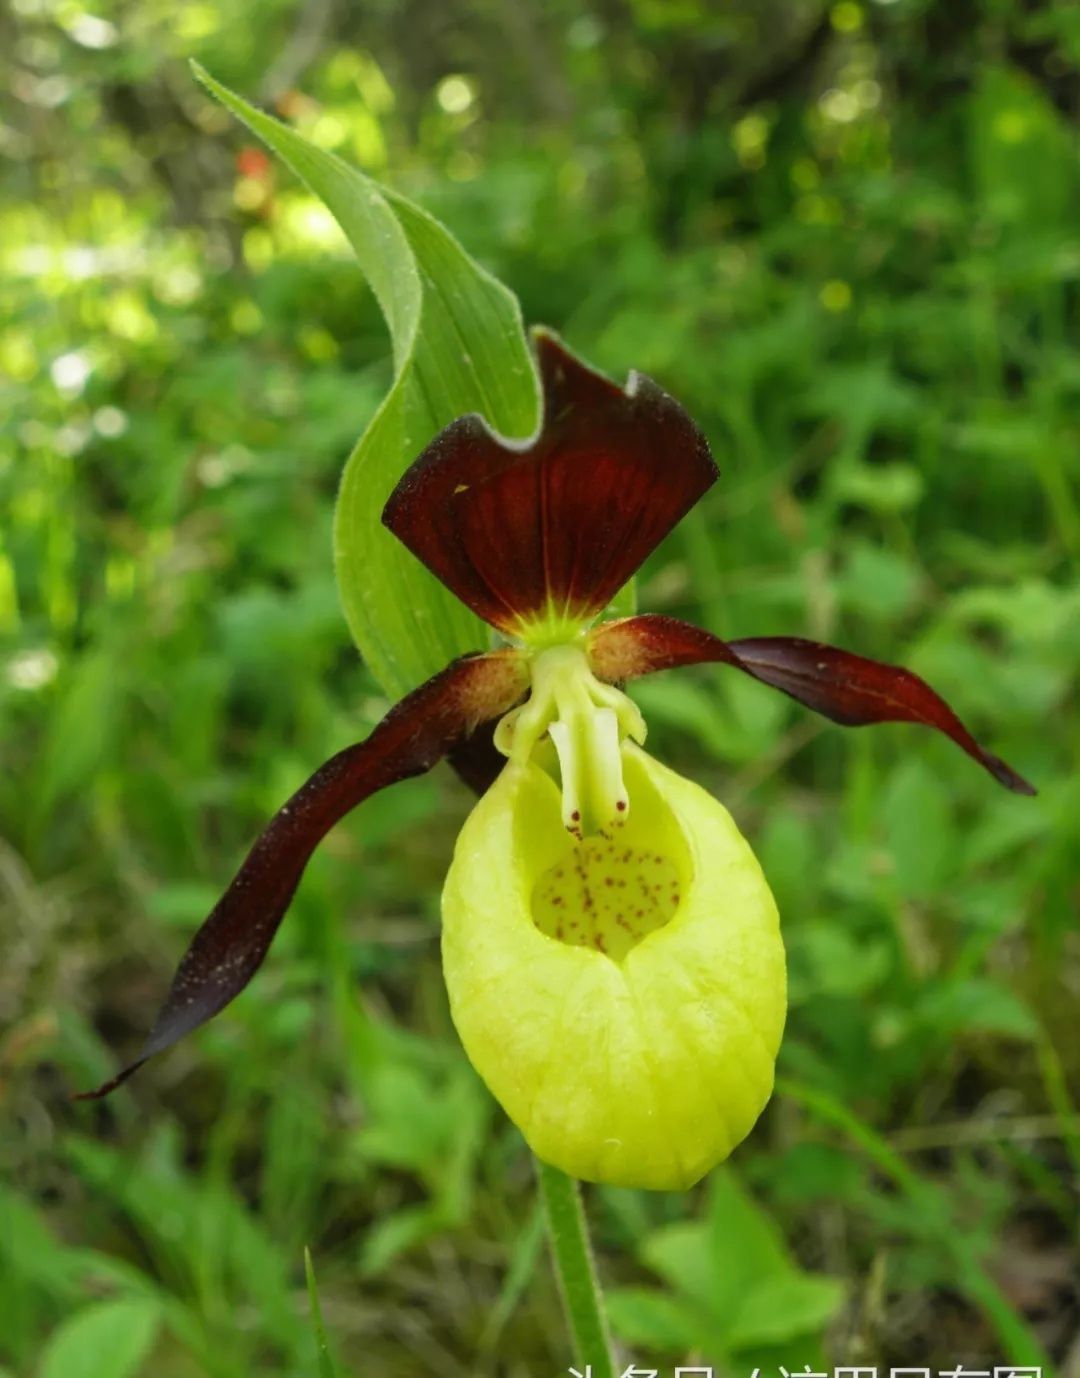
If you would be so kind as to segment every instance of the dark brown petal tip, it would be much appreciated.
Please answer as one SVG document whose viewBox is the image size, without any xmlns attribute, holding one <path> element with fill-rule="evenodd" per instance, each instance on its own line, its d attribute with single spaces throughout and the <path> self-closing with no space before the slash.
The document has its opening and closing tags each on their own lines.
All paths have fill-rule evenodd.
<svg viewBox="0 0 1080 1378">
<path fill-rule="evenodd" d="M 919 723 L 944 733 L 1008 789 L 1019 794 L 1035 795 L 1034 787 L 997 756 L 982 748 L 944 700 L 919 677 L 907 669 L 874 661 L 822 643 L 799 638 L 773 637 L 724 641 L 700 629 L 671 618 L 647 615 L 604 624 L 593 631 L 589 643 L 590 660 L 596 675 L 613 682 L 680 665 L 709 662 L 727 663 L 774 687 L 835 722 L 852 727 L 890 721 Z"/>
<path fill-rule="evenodd" d="M 149 1060 L 216 1015 L 246 987 L 265 957 L 314 848 L 338 820 L 372 794 L 403 779 L 424 773 L 481 725 L 509 710 L 525 694 L 529 672 L 518 652 L 504 651 L 459 659 L 398 703 L 363 742 L 345 749 L 325 763 L 278 812 L 252 848 L 225 894 L 195 935 L 180 964 L 153 1029 L 135 1060 L 102 1086 L 75 1098 L 92 1100 L 107 1095 Z"/>
<path fill-rule="evenodd" d="M 665 535 L 714 482 L 717 472 L 704 437 L 681 407 L 648 378 L 632 372 L 624 390 L 581 362 L 549 331 L 535 331 L 534 339 L 543 392 L 543 422 L 537 437 L 520 445 L 496 437 L 477 414 L 463 417 L 442 431 L 406 472 L 384 508 L 383 521 L 457 596 L 488 622 L 514 635 L 538 619 L 586 619 L 603 609 Z"/>
</svg>

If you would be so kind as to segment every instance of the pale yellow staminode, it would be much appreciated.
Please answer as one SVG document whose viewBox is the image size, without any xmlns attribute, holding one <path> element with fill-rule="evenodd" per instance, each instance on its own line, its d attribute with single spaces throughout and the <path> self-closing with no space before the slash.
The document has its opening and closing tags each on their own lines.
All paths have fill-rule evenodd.
<svg viewBox="0 0 1080 1378">
<path fill-rule="evenodd" d="M 638 707 L 620 690 L 599 680 L 591 670 L 581 641 L 550 646 L 537 652 L 530 663 L 531 690 L 527 701 L 501 718 L 493 735 L 496 747 L 518 765 L 534 759 L 542 740 L 555 748 L 561 781 L 563 823 L 574 835 L 586 837 L 621 819 L 629 807 L 622 776 L 621 742 L 627 738 L 644 744 L 646 727 Z"/>
<path fill-rule="evenodd" d="M 784 956 L 774 901 L 755 858 L 725 809 L 707 793 L 624 741 L 620 761 L 630 804 L 626 824 L 579 842 L 563 827 L 559 786 L 533 761 L 511 762 L 470 815 L 460 836 L 443 894 L 443 959 L 453 1018 L 471 1061 L 539 1157 L 581 1179 L 660 1189 L 685 1189 L 727 1155 L 752 1127 L 771 1093 L 786 1004 Z M 613 895 L 624 894 L 629 904 L 620 909 Z"/>
</svg>

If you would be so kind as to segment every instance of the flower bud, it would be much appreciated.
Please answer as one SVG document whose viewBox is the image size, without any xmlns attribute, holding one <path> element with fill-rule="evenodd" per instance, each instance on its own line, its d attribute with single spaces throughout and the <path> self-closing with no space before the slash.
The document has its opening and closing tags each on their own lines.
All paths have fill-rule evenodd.
<svg viewBox="0 0 1080 1378">
<path fill-rule="evenodd" d="M 621 748 L 623 773 L 631 804 L 625 824 L 578 840 L 563 827 L 559 786 L 534 760 L 510 762 L 464 824 L 443 893 L 443 960 L 453 1019 L 470 1060 L 540 1158 L 581 1179 L 657 1189 L 686 1189 L 729 1154 L 750 1130 L 771 1093 L 786 1004 L 785 964 L 776 908 L 760 867 L 726 810 L 708 794 L 626 741 Z"/>
</svg>

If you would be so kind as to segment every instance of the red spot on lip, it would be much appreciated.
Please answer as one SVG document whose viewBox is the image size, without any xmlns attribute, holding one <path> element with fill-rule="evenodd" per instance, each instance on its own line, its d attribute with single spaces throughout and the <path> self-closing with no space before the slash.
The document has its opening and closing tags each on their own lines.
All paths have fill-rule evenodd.
<svg viewBox="0 0 1080 1378">
<path fill-rule="evenodd" d="M 571 821 L 576 823 L 580 821 L 580 811 L 574 810 L 571 815 Z"/>
<path fill-rule="evenodd" d="M 627 807 L 627 801 L 623 800 L 619 800 L 616 804 L 617 810 L 621 812 L 625 811 Z"/>
</svg>

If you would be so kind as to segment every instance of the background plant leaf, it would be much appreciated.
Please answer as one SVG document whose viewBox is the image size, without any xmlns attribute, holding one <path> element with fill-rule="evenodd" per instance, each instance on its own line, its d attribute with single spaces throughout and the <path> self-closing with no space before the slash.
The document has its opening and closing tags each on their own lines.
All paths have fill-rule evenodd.
<svg viewBox="0 0 1080 1378">
<path fill-rule="evenodd" d="M 59 1326 L 50 1339 L 42 1356 L 38 1378 L 129 1378 L 139 1372 L 154 1342 L 160 1318 L 160 1307 L 153 1298 L 131 1296 L 92 1303 L 74 1313 Z"/>
</svg>

